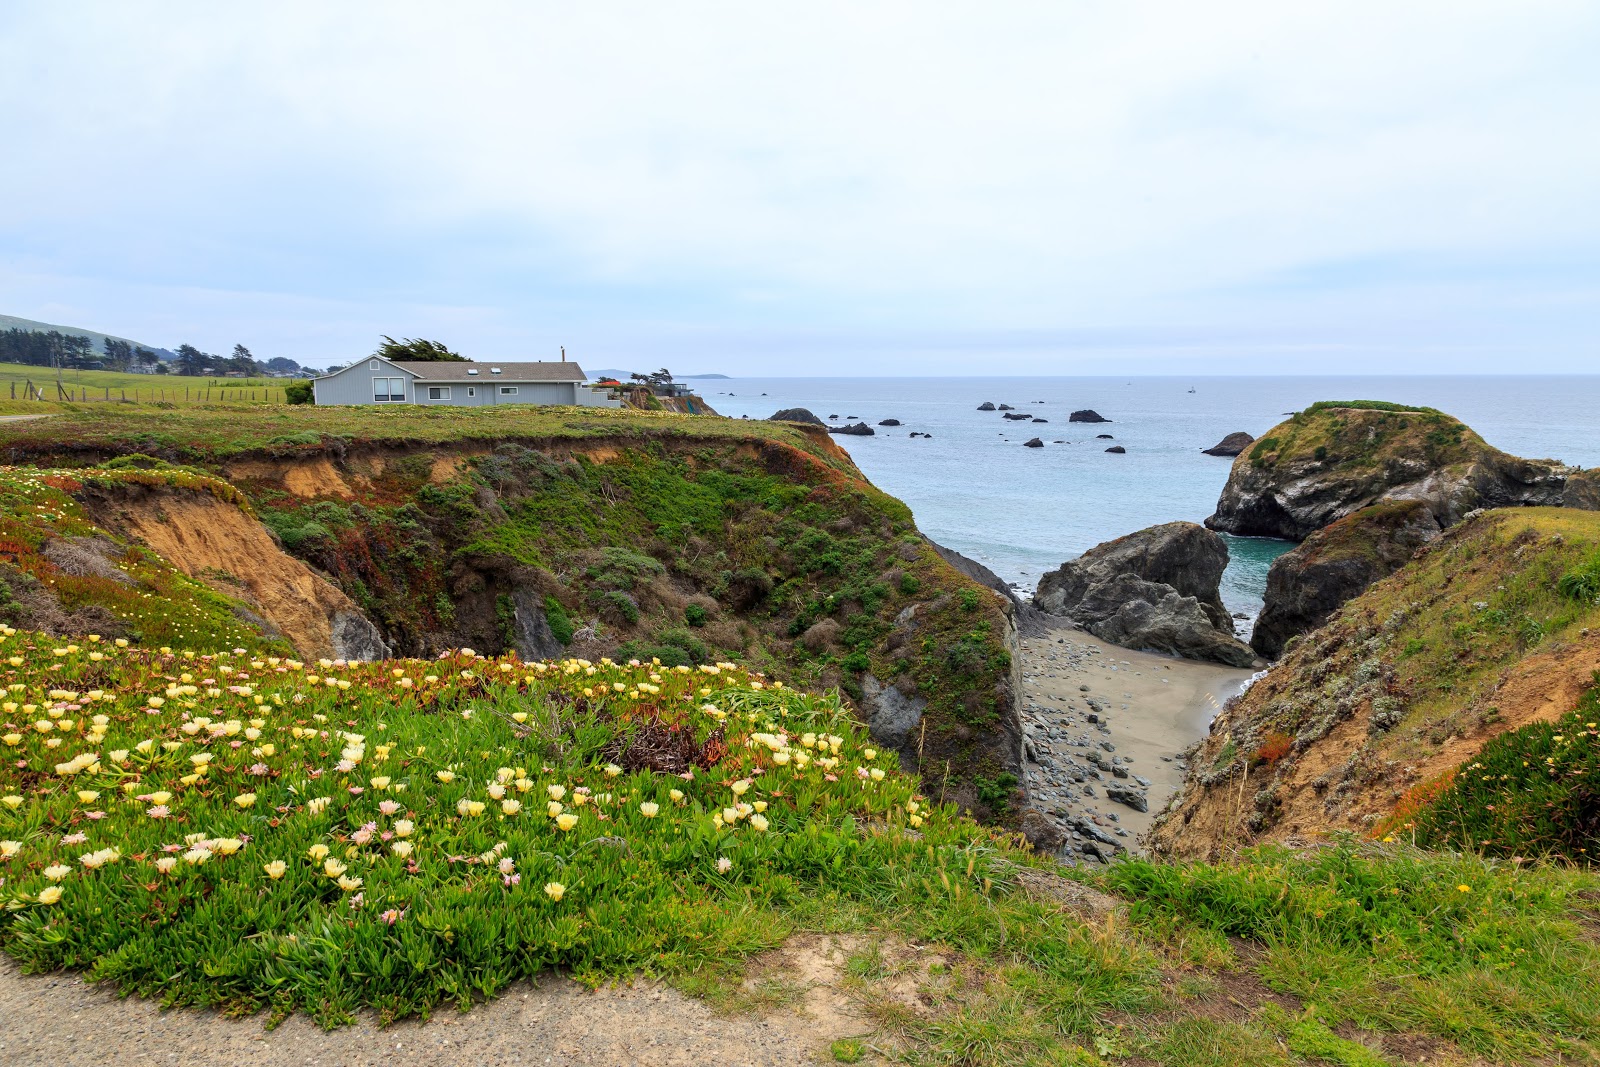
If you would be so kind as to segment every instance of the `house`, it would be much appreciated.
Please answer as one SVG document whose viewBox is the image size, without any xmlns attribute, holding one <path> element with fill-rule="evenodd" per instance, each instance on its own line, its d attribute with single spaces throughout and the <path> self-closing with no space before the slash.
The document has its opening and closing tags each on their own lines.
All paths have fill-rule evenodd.
<svg viewBox="0 0 1600 1067">
<path fill-rule="evenodd" d="M 312 380 L 316 405 L 340 405 L 405 403 L 429 406 L 485 406 L 503 404 L 571 405 L 599 407 L 620 407 L 606 392 L 591 389 L 581 368 L 574 362 L 431 362 L 393 361 L 374 355 Z"/>
</svg>

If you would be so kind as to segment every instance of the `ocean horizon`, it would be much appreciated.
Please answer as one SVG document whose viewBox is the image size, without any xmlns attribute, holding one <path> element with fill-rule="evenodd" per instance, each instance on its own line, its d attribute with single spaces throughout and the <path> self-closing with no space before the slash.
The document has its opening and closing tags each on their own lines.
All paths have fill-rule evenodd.
<svg viewBox="0 0 1600 1067">
<path fill-rule="evenodd" d="M 1082 376 L 730 378 L 696 380 L 701 394 L 721 415 L 766 419 L 781 408 L 805 407 L 832 425 L 866 421 L 874 436 L 834 435 L 874 484 L 910 505 L 920 529 L 934 540 L 981 562 L 1028 594 L 1041 575 L 1100 543 L 1161 522 L 1202 521 L 1212 513 L 1232 461 L 1201 453 L 1234 431 L 1261 436 L 1287 415 L 1320 400 L 1384 400 L 1439 409 L 1462 420 L 1494 446 L 1517 456 L 1558 459 L 1582 468 L 1600 466 L 1600 375 L 1456 376 Z M 1258 612 L 1270 562 L 1292 545 L 1279 540 L 1228 537 L 1231 561 L 1221 590 L 1229 610 L 1252 617 Z M 978 406 L 1004 403 L 1047 422 L 1011 422 Z M 1110 423 L 1070 423 L 1068 417 L 1075 409 L 1094 409 Z M 1022 447 L 1033 436 L 1044 442 L 1041 448 Z M 1125 455 L 1105 452 L 1113 444 L 1127 449 Z M 878 426 L 891 417 L 903 425 Z"/>
</svg>

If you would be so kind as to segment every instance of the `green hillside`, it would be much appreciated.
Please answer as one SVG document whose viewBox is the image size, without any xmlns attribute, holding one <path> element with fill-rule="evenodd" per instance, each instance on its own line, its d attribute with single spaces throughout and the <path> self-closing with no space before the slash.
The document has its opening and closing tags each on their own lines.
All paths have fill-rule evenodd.
<svg viewBox="0 0 1600 1067">
<path fill-rule="evenodd" d="M 126 342 L 137 347 L 142 347 L 155 352 L 164 359 L 174 358 L 174 352 L 159 346 L 116 335 L 111 335 L 79 327 L 48 323 L 19 317 L 0 314 L 0 330 L 16 328 L 25 330 L 46 332 L 53 331 L 61 333 L 88 337 L 93 340 L 98 350 L 103 353 L 105 349 L 105 342 L 108 337 L 114 340 Z"/>
</svg>

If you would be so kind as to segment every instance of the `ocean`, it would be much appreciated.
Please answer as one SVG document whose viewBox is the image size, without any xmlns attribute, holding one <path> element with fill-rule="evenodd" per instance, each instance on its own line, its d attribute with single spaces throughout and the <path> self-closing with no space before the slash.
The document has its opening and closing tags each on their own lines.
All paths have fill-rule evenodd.
<svg viewBox="0 0 1600 1067">
<path fill-rule="evenodd" d="M 1320 399 L 1375 399 L 1435 407 L 1460 418 L 1494 445 L 1517 456 L 1557 458 L 1582 467 L 1600 466 L 1600 376 L 1440 377 L 1178 377 L 746 378 L 695 381 L 702 395 L 724 416 L 764 418 L 785 407 L 805 407 L 833 425 L 864 420 L 878 432 L 873 437 L 834 436 L 874 484 L 908 503 L 927 536 L 982 562 L 1020 589 L 1031 593 L 1041 574 L 1103 542 L 1150 525 L 1177 520 L 1201 521 L 1212 512 L 1232 461 L 1200 453 L 1238 429 L 1258 437 L 1288 414 Z M 1282 541 L 1228 537 L 1231 560 L 1221 591 L 1230 610 L 1253 617 L 1259 611 L 1268 567 L 1290 545 Z M 1007 404 L 1049 422 L 1005 422 L 1000 413 L 975 410 L 984 401 Z M 1098 425 L 1068 423 L 1068 414 L 1081 407 L 1096 410 L 1112 422 Z M 1045 442 L 1043 449 L 1021 447 L 1035 435 Z M 1113 443 L 1128 449 L 1123 456 L 1104 452 Z M 901 420 L 900 427 L 877 426 L 886 417 Z"/>
</svg>

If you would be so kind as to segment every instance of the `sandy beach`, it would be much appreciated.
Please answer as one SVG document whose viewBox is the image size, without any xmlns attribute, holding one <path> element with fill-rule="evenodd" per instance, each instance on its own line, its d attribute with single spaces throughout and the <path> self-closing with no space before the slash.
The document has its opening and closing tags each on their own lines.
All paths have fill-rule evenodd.
<svg viewBox="0 0 1600 1067">
<path fill-rule="evenodd" d="M 1074 628 L 1056 627 L 1039 637 L 1023 638 L 1023 713 L 1027 750 L 1028 787 L 1032 806 L 1055 817 L 1065 835 L 1064 855 L 1107 860 L 1119 850 L 1139 851 L 1138 840 L 1182 782 L 1185 769 L 1179 755 L 1204 736 L 1223 702 L 1251 676 L 1249 671 L 1116 647 Z"/>
</svg>

